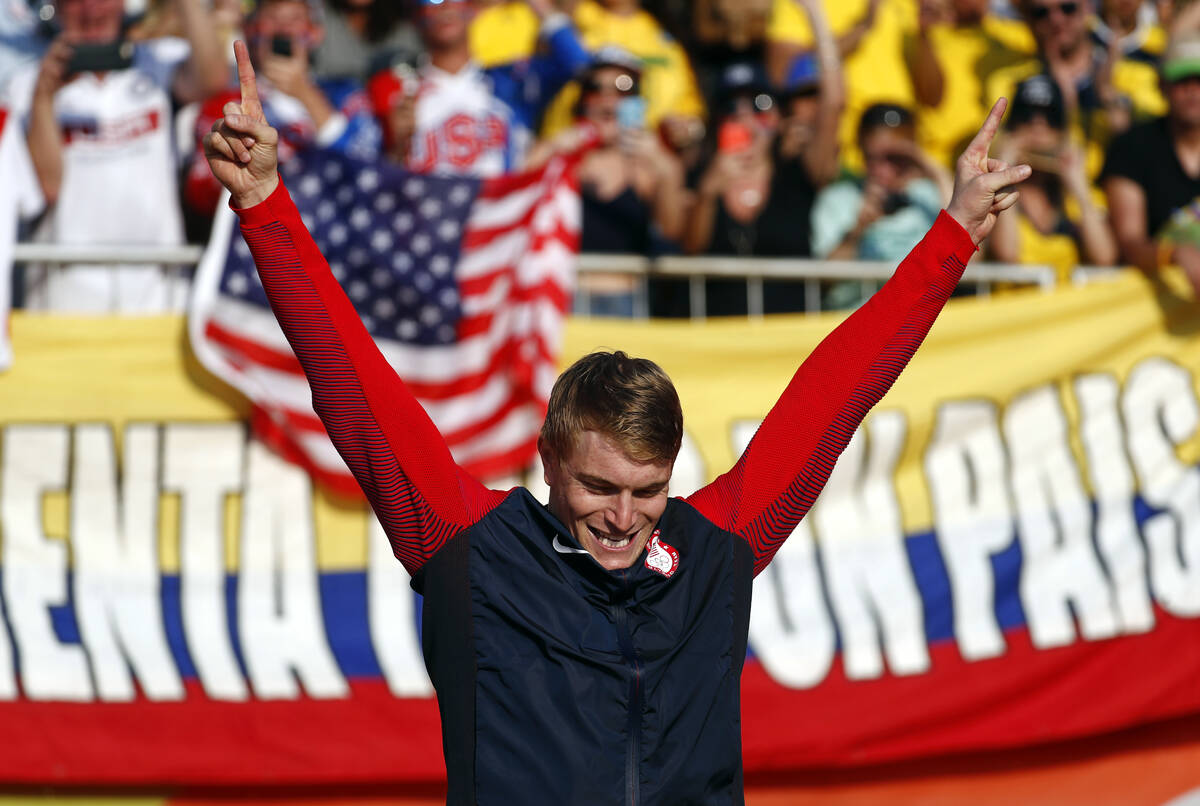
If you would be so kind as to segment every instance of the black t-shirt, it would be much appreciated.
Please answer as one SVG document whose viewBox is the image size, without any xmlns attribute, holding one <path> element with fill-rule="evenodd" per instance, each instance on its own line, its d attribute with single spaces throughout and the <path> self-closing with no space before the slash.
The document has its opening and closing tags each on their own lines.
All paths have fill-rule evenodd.
<svg viewBox="0 0 1200 806">
<path fill-rule="evenodd" d="M 1135 125 L 1114 139 L 1108 150 L 1100 181 L 1112 176 L 1125 177 L 1137 183 L 1145 191 L 1147 210 L 1147 233 L 1154 237 L 1175 211 L 1200 197 L 1200 177 L 1189 177 L 1179 162 L 1165 117 Z"/>
<path fill-rule="evenodd" d="M 748 222 L 738 221 L 727 212 L 722 201 L 718 200 L 711 242 L 705 254 L 722 255 L 768 257 L 806 257 L 810 255 L 810 214 L 816 191 L 802 163 L 797 160 L 782 160 L 777 158 L 768 191 L 768 197 L 757 217 Z"/>
</svg>

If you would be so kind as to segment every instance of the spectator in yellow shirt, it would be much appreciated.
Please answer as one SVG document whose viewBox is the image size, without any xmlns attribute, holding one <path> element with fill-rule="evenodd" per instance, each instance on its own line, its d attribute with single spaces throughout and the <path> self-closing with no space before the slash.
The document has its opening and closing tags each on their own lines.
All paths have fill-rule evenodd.
<svg viewBox="0 0 1200 806">
<path fill-rule="evenodd" d="M 995 152 L 999 160 L 1031 165 L 1034 171 L 1022 188 L 1013 214 L 998 222 L 987 242 L 991 257 L 1005 263 L 1048 264 L 1056 268 L 1058 283 L 1066 283 L 1075 267 L 1081 263 L 1110 266 L 1118 260 L 1117 244 L 1105 210 L 1096 203 L 1094 192 L 1086 174 L 1081 147 L 1070 140 L 1062 94 L 1054 79 L 1039 74 L 1019 84 L 1009 109 L 1007 136 Z"/>
<path fill-rule="evenodd" d="M 686 53 L 680 44 L 666 32 L 653 15 L 641 8 L 640 0 L 582 0 L 574 10 L 574 23 L 586 48 L 594 52 L 605 46 L 618 46 L 638 57 L 644 66 L 641 90 L 647 104 L 645 118 L 648 128 L 661 128 L 672 146 L 680 150 L 704 135 L 705 105 Z M 551 136 L 572 123 L 571 111 L 579 100 L 578 85 L 569 85 L 558 97 L 547 113 L 543 127 L 543 136 Z"/>
<path fill-rule="evenodd" d="M 1021 11 L 1028 21 L 1037 45 L 1037 57 L 1018 65 L 996 71 L 986 84 L 986 97 L 1010 97 L 1017 84 L 1044 71 L 1055 80 L 1062 92 L 1073 137 L 1086 143 L 1085 157 L 1088 176 L 1093 178 L 1099 174 L 1105 148 L 1113 136 L 1127 129 L 1133 121 L 1163 114 L 1165 109 L 1156 68 L 1147 62 L 1121 57 L 1115 46 L 1106 51 L 1096 46 L 1090 37 L 1086 7 L 1083 0 L 1024 0 Z"/>
<path fill-rule="evenodd" d="M 864 110 L 874 103 L 891 103 L 911 108 L 916 100 L 904 57 L 904 42 L 917 28 L 917 0 L 823 0 L 824 9 L 843 58 L 846 87 L 846 106 L 839 134 L 843 160 L 851 170 L 861 170 L 862 162 L 857 142 L 856 125 Z M 800 52 L 814 48 L 812 32 L 803 8 L 796 0 L 775 0 L 768 34 L 769 69 L 777 80 L 785 74 L 787 66 Z"/>
<path fill-rule="evenodd" d="M 531 58 L 537 48 L 541 24 L 538 17 L 524 0 L 503 0 L 495 3 L 476 2 L 479 9 L 471 24 L 469 38 L 472 57 L 484 68 L 513 63 Z"/>
<path fill-rule="evenodd" d="M 936 160 L 950 168 L 974 133 L 974 121 L 986 115 L 995 99 L 984 96 L 984 83 L 995 71 L 1028 61 L 1034 50 L 1034 40 L 1023 22 L 999 18 L 989 13 L 987 0 L 921 0 L 918 31 L 906 41 L 905 55 L 917 100 L 917 139 L 920 146 Z"/>
</svg>

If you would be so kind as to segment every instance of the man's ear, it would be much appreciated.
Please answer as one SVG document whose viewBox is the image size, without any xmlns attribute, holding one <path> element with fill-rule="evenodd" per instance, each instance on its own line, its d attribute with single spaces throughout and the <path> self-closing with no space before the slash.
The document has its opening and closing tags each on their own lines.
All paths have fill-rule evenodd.
<svg viewBox="0 0 1200 806">
<path fill-rule="evenodd" d="M 543 473 L 544 481 L 547 486 L 554 486 L 553 479 L 557 477 L 559 470 L 557 456 L 549 444 L 540 434 L 537 441 L 537 448 L 543 467 Z"/>
</svg>

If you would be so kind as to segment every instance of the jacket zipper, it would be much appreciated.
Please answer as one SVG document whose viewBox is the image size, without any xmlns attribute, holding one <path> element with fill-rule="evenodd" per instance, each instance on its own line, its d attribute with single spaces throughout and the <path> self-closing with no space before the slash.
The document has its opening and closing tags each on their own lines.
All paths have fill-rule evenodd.
<svg viewBox="0 0 1200 806">
<path fill-rule="evenodd" d="M 616 627 L 620 649 L 632 672 L 629 687 L 627 723 L 628 740 L 625 773 L 626 783 L 625 802 L 626 806 L 637 806 L 639 798 L 639 783 L 640 731 L 642 704 L 642 665 L 633 646 L 627 623 L 627 610 L 622 606 L 614 604 L 609 607 Z"/>
</svg>

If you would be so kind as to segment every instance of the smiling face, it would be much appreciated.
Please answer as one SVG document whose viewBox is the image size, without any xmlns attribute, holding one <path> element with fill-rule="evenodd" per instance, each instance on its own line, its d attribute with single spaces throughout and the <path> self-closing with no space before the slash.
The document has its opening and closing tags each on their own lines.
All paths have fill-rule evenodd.
<svg viewBox="0 0 1200 806">
<path fill-rule="evenodd" d="M 559 457 L 544 440 L 538 443 L 545 470 L 545 480 L 550 488 L 549 508 L 581 546 L 606 570 L 619 570 L 632 566 L 640 556 L 666 506 L 673 462 L 639 462 L 634 460 L 610 437 L 594 430 L 586 430 L 579 434 L 568 456 Z"/>
</svg>

